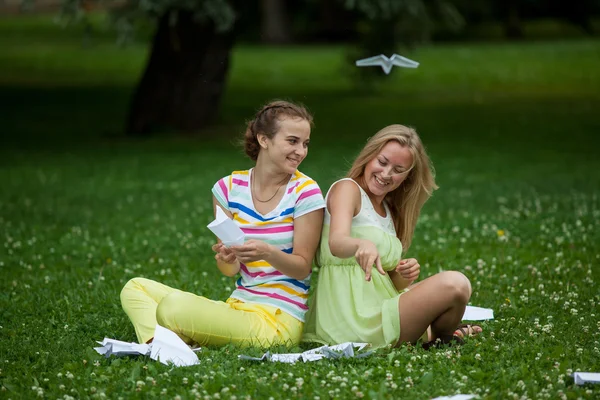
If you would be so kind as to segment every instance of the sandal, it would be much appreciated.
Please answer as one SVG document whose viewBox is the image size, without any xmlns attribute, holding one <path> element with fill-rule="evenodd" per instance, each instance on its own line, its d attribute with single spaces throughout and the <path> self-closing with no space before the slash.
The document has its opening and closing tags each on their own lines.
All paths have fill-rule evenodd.
<svg viewBox="0 0 600 400">
<path fill-rule="evenodd" d="M 456 345 L 460 345 L 464 344 L 464 340 L 460 336 L 454 335 L 440 335 L 437 339 L 427 342 L 422 345 L 422 349 L 429 350 L 432 348 L 438 348 L 436 349 L 442 348 L 447 345 L 450 346 Z"/>
<path fill-rule="evenodd" d="M 470 337 L 482 332 L 482 330 L 481 326 L 477 325 L 464 324 L 460 324 L 454 332 L 454 336 L 457 336 L 463 338 Z M 476 327 L 480 329 L 477 333 L 475 330 Z"/>
</svg>

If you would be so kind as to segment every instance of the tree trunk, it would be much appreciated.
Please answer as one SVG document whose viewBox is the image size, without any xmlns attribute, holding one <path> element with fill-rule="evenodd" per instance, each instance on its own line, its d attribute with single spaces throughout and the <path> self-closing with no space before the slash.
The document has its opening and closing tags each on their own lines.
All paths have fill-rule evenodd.
<svg viewBox="0 0 600 400">
<path fill-rule="evenodd" d="M 262 17 L 261 30 L 263 43 L 272 44 L 282 44 L 290 42 L 289 24 L 287 20 L 287 16 L 285 6 L 285 0 L 261 0 L 261 11 Z"/>
<path fill-rule="evenodd" d="M 128 134 L 136 136 L 147 136 L 158 128 L 172 128 L 182 131 L 196 131 L 206 126 L 217 113 L 221 96 L 225 86 L 229 63 L 230 52 L 234 42 L 234 30 L 224 33 L 217 33 L 212 21 L 196 21 L 190 11 L 173 10 L 160 16 L 148 63 L 132 99 L 126 129 Z"/>
<path fill-rule="evenodd" d="M 506 37 L 509 39 L 520 39 L 524 37 L 522 22 L 520 16 L 519 0 L 505 0 L 503 1 L 505 8 L 506 6 L 505 13 L 504 28 Z"/>
</svg>

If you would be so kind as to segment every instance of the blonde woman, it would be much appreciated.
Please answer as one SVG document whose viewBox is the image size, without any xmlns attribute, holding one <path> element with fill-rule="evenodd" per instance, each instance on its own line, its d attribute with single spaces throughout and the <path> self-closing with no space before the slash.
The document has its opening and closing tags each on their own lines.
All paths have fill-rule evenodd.
<svg viewBox="0 0 600 400">
<path fill-rule="evenodd" d="M 334 183 L 327 194 L 325 217 L 318 260 L 321 267 L 315 292 L 310 306 L 304 339 L 331 344 L 349 341 L 370 343 L 375 346 L 396 345 L 405 342 L 415 343 L 420 337 L 426 337 L 425 348 L 442 343 L 462 342 L 461 338 L 482 331 L 479 326 L 459 325 L 471 293 L 470 281 L 461 273 L 453 271 L 442 272 L 413 285 L 420 273 L 420 264 L 415 258 L 401 259 L 402 252 L 408 250 L 422 206 L 437 188 L 431 164 L 419 137 L 414 130 L 402 125 L 391 125 L 384 128 L 371 138 L 356 159 L 346 177 Z"/>
</svg>

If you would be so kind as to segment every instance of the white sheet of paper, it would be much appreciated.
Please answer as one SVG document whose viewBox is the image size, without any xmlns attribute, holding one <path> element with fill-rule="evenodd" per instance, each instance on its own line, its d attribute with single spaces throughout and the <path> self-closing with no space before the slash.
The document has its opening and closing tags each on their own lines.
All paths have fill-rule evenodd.
<svg viewBox="0 0 600 400">
<path fill-rule="evenodd" d="M 216 219 L 206 226 L 222 241 L 225 246 L 240 245 L 244 243 L 245 239 L 245 233 L 237 226 L 233 220 L 229 218 L 219 206 L 216 206 Z"/>
<path fill-rule="evenodd" d="M 245 355 L 238 355 L 238 359 L 244 360 L 255 361 L 259 361 L 270 360 L 270 352 L 267 352 L 260 357 L 253 357 Z"/>
<path fill-rule="evenodd" d="M 494 313 L 492 309 L 478 307 L 472 306 L 466 306 L 465 312 L 461 320 L 475 321 L 484 320 L 489 320 L 494 319 Z"/>
<path fill-rule="evenodd" d="M 98 342 L 102 347 L 95 347 L 96 352 L 107 357 L 113 355 L 117 356 L 128 355 L 148 355 L 150 352 L 150 345 L 146 344 L 140 344 L 132 342 L 126 342 L 108 338 L 104 338 L 103 342 Z"/>
<path fill-rule="evenodd" d="M 380 66 L 386 74 L 390 73 L 393 66 L 403 67 L 408 68 L 417 68 L 419 65 L 419 63 L 397 54 L 393 54 L 390 58 L 382 54 L 379 55 L 359 60 L 357 60 L 355 64 L 360 67 L 371 66 Z"/>
<path fill-rule="evenodd" d="M 600 373 L 584 372 L 574 372 L 573 375 L 574 379 L 574 383 L 578 385 L 583 385 L 586 383 L 600 383 Z"/>
<path fill-rule="evenodd" d="M 260 361 L 269 361 L 289 363 L 294 363 L 301 360 L 304 362 L 317 361 L 326 358 L 334 359 L 341 358 L 352 358 L 350 357 L 363 358 L 373 353 L 371 351 L 359 354 L 355 354 L 354 349 L 356 347 L 359 351 L 370 345 L 366 343 L 357 343 L 348 342 L 332 346 L 323 346 L 300 353 L 272 354 L 268 352 L 259 357 L 251 357 L 244 355 L 239 355 L 238 358 L 243 360 Z"/>
<path fill-rule="evenodd" d="M 472 399 L 476 397 L 476 395 L 470 394 L 457 394 L 459 395 L 437 397 L 431 400 L 467 400 Z"/>
<path fill-rule="evenodd" d="M 310 354 L 302 353 L 302 360 L 305 362 L 317 361 L 322 359 L 325 358 L 325 355 L 316 353 L 314 354 Z"/>
<path fill-rule="evenodd" d="M 270 358 L 270 361 L 282 362 L 287 363 L 294 363 L 303 358 L 301 353 L 288 353 L 286 354 L 272 354 Z"/>
<path fill-rule="evenodd" d="M 179 336 L 170 330 L 159 325 L 156 325 L 150 356 L 152 359 L 157 360 L 166 365 L 170 363 L 174 364 L 176 366 L 189 366 L 199 364 L 199 361 L 197 356 Z"/>
</svg>

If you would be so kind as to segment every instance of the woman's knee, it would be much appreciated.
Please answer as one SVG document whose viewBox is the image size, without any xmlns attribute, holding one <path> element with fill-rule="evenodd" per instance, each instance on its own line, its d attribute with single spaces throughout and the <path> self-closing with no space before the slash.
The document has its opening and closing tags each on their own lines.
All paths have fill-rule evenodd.
<svg viewBox="0 0 600 400">
<path fill-rule="evenodd" d="M 470 298 L 471 294 L 471 285 L 469 280 L 463 273 L 456 271 L 447 271 L 441 273 L 443 277 L 444 287 L 452 293 L 454 299 L 458 302 L 462 303 L 467 304 Z"/>
<path fill-rule="evenodd" d="M 185 310 L 185 303 L 184 294 L 177 292 L 173 292 L 164 297 L 160 302 L 157 307 L 156 312 L 156 319 L 158 324 L 167 328 L 177 319 L 177 315 L 181 312 Z"/>
<path fill-rule="evenodd" d="M 125 284 L 120 293 L 120 298 L 122 306 L 123 305 L 128 303 L 128 301 L 132 294 L 142 286 L 142 283 L 145 278 L 136 277 L 131 279 Z"/>
</svg>

